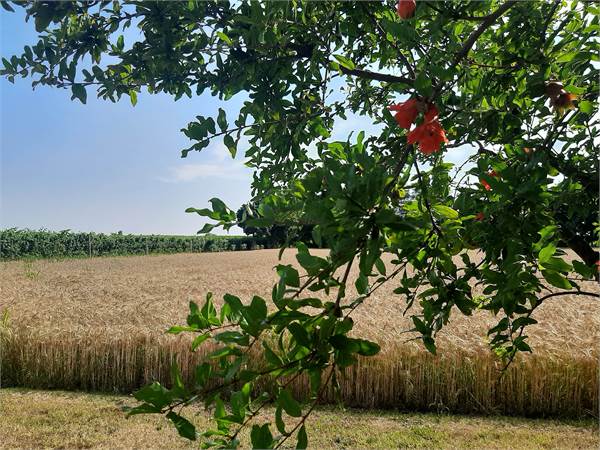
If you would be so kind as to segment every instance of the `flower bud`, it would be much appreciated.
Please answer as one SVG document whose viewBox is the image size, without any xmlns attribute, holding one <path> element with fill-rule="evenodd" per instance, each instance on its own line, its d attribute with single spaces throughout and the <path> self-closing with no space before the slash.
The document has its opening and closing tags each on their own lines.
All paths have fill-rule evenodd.
<svg viewBox="0 0 600 450">
<path fill-rule="evenodd" d="M 414 14 L 416 7 L 416 0 L 399 0 L 397 6 L 397 14 L 403 19 L 407 19 L 411 18 Z"/>
</svg>

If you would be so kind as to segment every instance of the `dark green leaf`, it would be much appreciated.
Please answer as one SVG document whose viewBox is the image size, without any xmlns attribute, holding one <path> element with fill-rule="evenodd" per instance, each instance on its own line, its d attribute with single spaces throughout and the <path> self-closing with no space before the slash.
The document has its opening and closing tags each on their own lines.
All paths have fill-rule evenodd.
<svg viewBox="0 0 600 450">
<path fill-rule="evenodd" d="M 165 416 L 172 421 L 178 432 L 180 436 L 193 441 L 196 440 L 196 431 L 194 425 L 188 421 L 188 420 L 172 411 Z"/>
</svg>

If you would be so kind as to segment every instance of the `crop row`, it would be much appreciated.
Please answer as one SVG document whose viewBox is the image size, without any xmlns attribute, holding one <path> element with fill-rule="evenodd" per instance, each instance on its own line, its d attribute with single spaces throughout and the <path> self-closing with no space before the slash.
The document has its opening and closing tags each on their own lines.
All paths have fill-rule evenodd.
<svg viewBox="0 0 600 450">
<path fill-rule="evenodd" d="M 266 247 L 267 240 L 260 238 L 241 236 L 218 236 L 214 235 L 196 236 L 142 235 L 115 233 L 107 234 L 64 231 L 32 230 L 11 228 L 0 231 L 0 260 L 7 260 L 31 257 L 38 258 L 87 257 L 99 256 L 194 252 L 212 252 L 257 249 Z"/>
</svg>

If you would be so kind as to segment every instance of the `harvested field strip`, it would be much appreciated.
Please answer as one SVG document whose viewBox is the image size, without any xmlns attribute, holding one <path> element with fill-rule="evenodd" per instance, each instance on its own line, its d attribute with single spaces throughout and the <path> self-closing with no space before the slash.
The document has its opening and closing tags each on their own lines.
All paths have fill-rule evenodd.
<svg viewBox="0 0 600 450">
<path fill-rule="evenodd" d="M 595 414 L 598 409 L 598 363 L 595 358 L 579 357 L 560 357 L 544 354 L 523 357 L 498 381 L 497 361 L 487 352 L 468 353 L 458 348 L 445 350 L 440 356 L 434 356 L 413 347 L 390 345 L 378 357 L 362 358 L 355 367 L 349 368 L 340 382 L 342 400 L 348 406 L 444 412 L 576 417 Z M 169 384 L 171 362 L 176 359 L 186 380 L 192 381 L 195 364 L 202 359 L 202 354 L 189 352 L 189 341 L 184 338 L 158 338 L 149 334 L 126 337 L 112 337 L 104 335 L 63 335 L 52 338 L 17 332 L 2 335 L 2 384 L 23 387 L 112 392 L 130 392 L 147 383 L 156 380 Z M 299 379 L 292 388 L 299 397 L 304 397 L 309 389 L 306 380 Z M 331 394 L 327 401 L 334 402 Z"/>
</svg>

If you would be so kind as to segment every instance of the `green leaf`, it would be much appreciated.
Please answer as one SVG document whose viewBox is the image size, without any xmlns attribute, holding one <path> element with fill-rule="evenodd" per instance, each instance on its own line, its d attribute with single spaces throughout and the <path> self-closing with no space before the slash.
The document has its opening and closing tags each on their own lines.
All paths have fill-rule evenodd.
<svg viewBox="0 0 600 450">
<path fill-rule="evenodd" d="M 572 266 L 561 258 L 555 257 L 549 257 L 543 264 L 544 269 L 551 269 L 558 272 L 569 272 L 573 270 Z"/>
<path fill-rule="evenodd" d="M 235 158 L 237 153 L 237 146 L 232 136 L 228 134 L 224 136 L 223 141 L 225 146 L 226 146 L 230 153 L 232 158 Z"/>
<path fill-rule="evenodd" d="M 431 95 L 433 91 L 431 79 L 425 72 L 421 71 L 417 76 L 415 80 L 415 87 L 420 94 L 427 97 Z"/>
<path fill-rule="evenodd" d="M 556 252 L 556 246 L 552 243 L 550 243 L 541 250 L 539 254 L 539 260 L 542 264 L 543 263 L 549 260 L 552 255 Z"/>
<path fill-rule="evenodd" d="M 311 340 L 305 328 L 297 322 L 294 322 L 288 325 L 288 329 L 298 344 L 310 349 L 311 344 Z"/>
<path fill-rule="evenodd" d="M 594 108 L 592 102 L 585 100 L 581 100 L 578 104 L 579 109 L 583 112 L 587 114 L 591 114 L 592 113 Z"/>
<path fill-rule="evenodd" d="M 233 44 L 232 40 L 224 33 L 220 31 L 216 31 L 218 32 L 216 33 L 220 40 L 221 40 L 230 46 Z"/>
<path fill-rule="evenodd" d="M 542 274 L 546 281 L 548 281 L 552 285 L 559 288 L 564 289 L 571 289 L 572 287 L 571 283 L 567 280 L 564 276 L 557 272 L 552 270 L 542 270 Z"/>
<path fill-rule="evenodd" d="M 196 431 L 194 425 L 188 421 L 188 420 L 172 411 L 165 416 L 172 421 L 178 432 L 180 436 L 190 440 L 195 441 L 196 439 Z"/>
<path fill-rule="evenodd" d="M 591 278 L 593 277 L 593 273 L 592 269 L 583 263 L 577 260 L 573 260 L 572 263 L 575 271 L 583 277 L 587 279 Z"/>
<path fill-rule="evenodd" d="M 192 350 L 193 351 L 194 351 L 205 341 L 210 337 L 210 333 L 206 333 L 198 336 L 194 339 L 191 346 Z"/>
<path fill-rule="evenodd" d="M 134 407 L 129 407 L 125 408 L 126 413 L 128 417 L 133 415 L 144 414 L 155 414 L 161 412 L 162 409 L 147 403 L 143 403 Z"/>
<path fill-rule="evenodd" d="M 300 285 L 299 274 L 297 270 L 290 265 L 278 265 L 276 269 L 279 276 L 284 279 L 286 285 L 293 287 L 299 287 Z"/>
<path fill-rule="evenodd" d="M 137 103 L 137 92 L 133 90 L 130 90 L 129 93 L 129 95 L 132 106 L 135 106 Z"/>
<path fill-rule="evenodd" d="M 282 415 L 282 409 L 281 405 L 278 405 L 276 409 L 275 416 L 275 423 L 278 430 L 282 435 L 286 435 L 285 424 Z"/>
<path fill-rule="evenodd" d="M 424 336 L 423 339 L 424 344 L 427 350 L 431 353 L 435 355 L 436 353 L 436 347 L 435 342 L 433 338 L 429 336 Z"/>
<path fill-rule="evenodd" d="M 251 443 L 253 449 L 267 449 L 272 448 L 273 444 L 273 437 L 269 428 L 269 424 L 265 424 L 261 426 L 257 425 L 253 425 L 251 431 Z"/>
<path fill-rule="evenodd" d="M 339 350 L 346 353 L 357 353 L 364 356 L 372 356 L 376 354 L 380 351 L 380 346 L 373 342 L 361 339 L 356 339 L 350 338 L 342 334 L 337 334 L 330 337 L 329 341 L 335 349 Z"/>
<path fill-rule="evenodd" d="M 14 12 L 14 10 L 10 4 L 7 1 L 3 0 L 1 1 L 0 2 L 0 6 L 1 4 L 2 8 L 10 12 Z"/>
<path fill-rule="evenodd" d="M 360 273 L 355 282 L 355 286 L 359 294 L 362 295 L 366 293 L 368 288 L 368 279 L 364 274 Z"/>
<path fill-rule="evenodd" d="M 87 99 L 87 94 L 86 90 L 84 86 L 80 84 L 73 84 L 71 88 L 72 90 L 72 95 L 71 100 L 76 99 L 74 98 L 80 99 L 81 103 L 85 104 Z"/>
<path fill-rule="evenodd" d="M 355 68 L 355 64 L 348 58 L 344 56 L 340 55 L 333 55 L 334 57 L 340 65 L 350 70 L 356 69 Z"/>
<path fill-rule="evenodd" d="M 455 210 L 445 205 L 439 204 L 435 205 L 433 205 L 432 208 L 436 213 L 442 217 L 449 219 L 456 219 L 459 217 L 459 213 Z"/>
<path fill-rule="evenodd" d="M 300 405 L 293 397 L 290 392 L 286 389 L 282 389 L 279 394 L 277 399 L 277 403 L 284 409 L 287 414 L 293 417 L 299 417 L 302 415 L 302 411 Z"/>
<path fill-rule="evenodd" d="M 204 387 L 208 381 L 211 375 L 212 371 L 212 367 L 209 363 L 205 362 L 196 367 L 195 372 L 195 379 L 197 386 Z"/>
<path fill-rule="evenodd" d="M 283 363 L 281 359 L 273 351 L 268 345 L 266 342 L 263 342 L 264 353 L 266 361 L 274 367 L 278 367 L 283 365 Z"/>
<path fill-rule="evenodd" d="M 308 439 L 306 431 L 304 424 L 303 424 L 298 431 L 296 449 L 299 450 L 303 450 L 307 448 L 308 444 Z"/>
<path fill-rule="evenodd" d="M 375 261 L 375 265 L 379 273 L 384 276 L 386 275 L 386 268 L 385 264 L 381 258 L 379 258 Z"/>
<path fill-rule="evenodd" d="M 249 336 L 241 333 L 237 331 L 225 331 L 214 336 L 214 340 L 227 344 L 234 344 L 242 346 L 247 346 L 249 343 Z"/>
<path fill-rule="evenodd" d="M 203 225 L 202 229 L 197 232 L 197 234 L 204 234 L 208 233 L 213 230 L 216 226 L 217 225 L 207 223 Z M 186 212 L 188 212 L 187 210 Z"/>
<path fill-rule="evenodd" d="M 195 327 L 191 326 L 171 326 L 167 331 L 167 333 L 174 334 L 178 334 L 182 332 L 193 332 L 199 330 Z"/>
<path fill-rule="evenodd" d="M 359 339 L 355 339 L 358 345 L 358 349 L 357 353 L 364 356 L 373 356 L 380 352 L 380 346 L 373 342 L 367 340 Z"/>
<path fill-rule="evenodd" d="M 577 52 L 571 52 L 569 53 L 563 54 L 558 57 L 557 57 L 555 61 L 558 63 L 569 62 L 575 58 L 576 55 L 577 57 Z"/>
<path fill-rule="evenodd" d="M 227 129 L 228 125 L 226 118 L 226 114 L 224 110 L 221 108 L 219 108 L 216 122 L 219 127 L 219 129 L 223 132 Z"/>
<path fill-rule="evenodd" d="M 420 318 L 415 316 L 412 316 L 412 320 L 415 326 L 416 331 L 424 335 L 430 335 L 430 330 Z"/>
<path fill-rule="evenodd" d="M 137 391 L 133 395 L 136 400 L 142 401 L 150 404 L 160 409 L 169 404 L 170 400 L 169 393 L 167 389 L 157 382 L 153 382 L 152 384 L 148 385 Z"/>
</svg>

